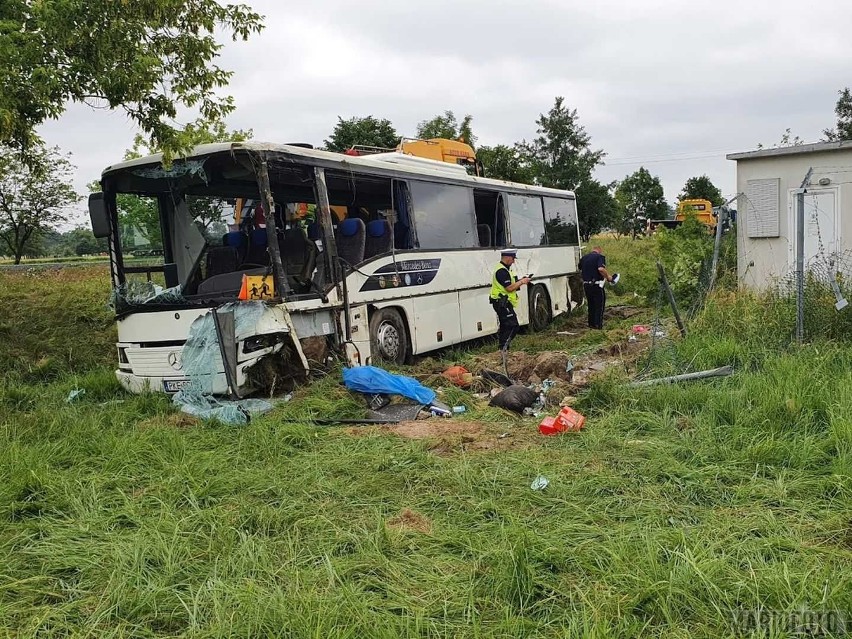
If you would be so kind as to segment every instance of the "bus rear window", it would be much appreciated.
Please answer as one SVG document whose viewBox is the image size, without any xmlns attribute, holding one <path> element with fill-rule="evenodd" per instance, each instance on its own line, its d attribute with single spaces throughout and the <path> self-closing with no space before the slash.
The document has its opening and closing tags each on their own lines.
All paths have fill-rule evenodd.
<svg viewBox="0 0 852 639">
<path fill-rule="evenodd" d="M 473 248 L 479 245 L 475 224 L 473 193 L 470 188 L 425 182 L 409 181 L 409 189 L 414 211 L 414 219 L 417 241 L 419 249 L 438 249 Z"/>
<path fill-rule="evenodd" d="M 545 228 L 542 210 L 542 201 L 540 197 L 534 197 L 514 195 L 507 195 L 511 240 L 511 245 L 520 247 L 528 246 L 538 246 L 546 244 Z"/>
</svg>

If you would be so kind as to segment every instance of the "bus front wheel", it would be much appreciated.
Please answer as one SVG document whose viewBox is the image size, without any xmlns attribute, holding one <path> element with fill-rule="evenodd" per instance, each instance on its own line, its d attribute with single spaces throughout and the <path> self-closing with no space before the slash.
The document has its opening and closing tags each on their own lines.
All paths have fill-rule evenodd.
<svg viewBox="0 0 852 639">
<path fill-rule="evenodd" d="M 549 325 L 552 319 L 552 312 L 550 300 L 546 288 L 542 285 L 538 284 L 533 286 L 529 294 L 529 321 L 530 329 L 535 332 L 539 332 L 546 329 Z"/>
<path fill-rule="evenodd" d="M 410 350 L 408 333 L 405 322 L 399 312 L 392 308 L 383 308 L 375 311 L 372 315 L 369 322 L 370 328 L 371 350 L 373 360 L 398 365 L 406 363 L 410 356 Z"/>
</svg>

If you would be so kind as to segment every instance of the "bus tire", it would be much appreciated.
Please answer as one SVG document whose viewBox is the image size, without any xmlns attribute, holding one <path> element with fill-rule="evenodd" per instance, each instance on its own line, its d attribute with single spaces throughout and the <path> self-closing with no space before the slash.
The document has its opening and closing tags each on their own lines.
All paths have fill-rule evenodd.
<svg viewBox="0 0 852 639">
<path fill-rule="evenodd" d="M 405 363 L 409 360 L 411 353 L 410 342 L 406 325 L 400 313 L 395 308 L 383 308 L 375 310 L 369 321 L 371 346 L 371 354 L 373 361 L 400 365 Z"/>
<path fill-rule="evenodd" d="M 529 295 L 529 326 L 531 331 L 538 332 L 545 330 L 552 321 L 552 311 L 550 299 L 546 289 L 543 285 L 537 284 L 531 288 Z"/>
</svg>

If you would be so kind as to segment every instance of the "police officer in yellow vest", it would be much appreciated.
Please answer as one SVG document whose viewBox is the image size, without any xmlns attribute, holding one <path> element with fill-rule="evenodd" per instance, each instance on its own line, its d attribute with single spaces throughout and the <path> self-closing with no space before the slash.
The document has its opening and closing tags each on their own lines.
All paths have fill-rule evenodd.
<svg viewBox="0 0 852 639">
<path fill-rule="evenodd" d="M 521 287 L 530 283 L 531 279 L 527 277 L 518 279 L 512 268 L 516 258 L 516 249 L 503 249 L 501 253 L 501 260 L 494 270 L 489 301 L 492 305 L 498 317 L 499 326 L 498 335 L 499 347 L 503 354 L 504 366 L 505 370 L 507 352 L 512 339 L 519 330 L 519 325 L 515 311 L 518 301 L 518 291 Z"/>
</svg>

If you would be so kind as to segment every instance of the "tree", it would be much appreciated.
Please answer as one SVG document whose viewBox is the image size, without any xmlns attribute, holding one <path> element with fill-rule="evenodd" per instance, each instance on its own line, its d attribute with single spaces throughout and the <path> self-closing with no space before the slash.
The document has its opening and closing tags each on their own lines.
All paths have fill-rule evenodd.
<svg viewBox="0 0 852 639">
<path fill-rule="evenodd" d="M 645 224 L 648 219 L 662 219 L 666 217 L 668 212 L 668 206 L 665 200 L 663 187 L 658 177 L 652 176 L 646 168 L 641 168 L 618 184 L 615 190 L 615 197 L 621 216 L 619 231 L 626 234 L 630 234 L 634 237 L 644 229 Z"/>
<path fill-rule="evenodd" d="M 69 246 L 67 251 L 79 256 L 100 254 L 108 251 L 108 243 L 106 238 L 95 238 L 90 228 L 79 227 L 63 234 L 63 238 Z"/>
<path fill-rule="evenodd" d="M 593 169 L 601 164 L 605 154 L 600 150 L 592 150 L 590 137 L 578 122 L 576 109 L 572 110 L 564 106 L 564 98 L 556 97 L 554 106 L 547 115 L 541 114 L 537 122 L 537 137 L 530 143 L 523 142 L 519 146 L 530 159 L 530 165 L 537 183 L 543 186 L 562 189 L 572 189 L 590 180 Z"/>
<path fill-rule="evenodd" d="M 476 151 L 477 158 L 483 165 L 485 176 L 489 178 L 498 179 L 528 184 L 533 182 L 533 176 L 530 165 L 529 158 L 516 146 L 499 145 L 492 147 L 481 147 Z"/>
<path fill-rule="evenodd" d="M 707 175 L 692 177 L 687 180 L 679 197 L 678 200 L 695 199 L 702 199 L 709 200 L 714 207 L 721 206 L 725 201 L 719 188 L 714 185 Z"/>
<path fill-rule="evenodd" d="M 608 225 L 614 216 L 614 203 L 607 187 L 592 179 L 592 171 L 603 162 L 604 152 L 600 150 L 592 150 L 590 137 L 579 123 L 576 109 L 569 109 L 564 103 L 564 97 L 557 97 L 548 115 L 541 114 L 537 122 L 537 137 L 530 143 L 523 142 L 517 145 L 518 150 L 528 159 L 529 169 L 536 183 L 548 187 L 577 191 L 578 213 L 581 235 L 586 238 Z"/>
<path fill-rule="evenodd" d="M 49 149 L 40 144 L 32 146 L 25 163 L 18 151 L 8 146 L 0 146 L 0 239 L 13 257 L 15 264 L 19 264 L 22 257 L 35 247 L 41 233 L 56 226 L 67 219 L 67 207 L 79 199 L 72 186 L 73 166 L 57 147 Z"/>
<path fill-rule="evenodd" d="M 401 138 L 390 121 L 386 119 L 378 119 L 372 116 L 360 117 L 353 117 L 347 120 L 338 116 L 338 121 L 329 139 L 325 140 L 325 148 L 330 151 L 342 152 L 356 145 L 360 145 L 384 148 L 396 148 Z"/>
<path fill-rule="evenodd" d="M 837 120 L 835 129 L 825 129 L 823 133 L 827 141 L 835 141 L 852 140 L 852 92 L 848 86 L 838 92 L 840 97 L 836 103 L 835 112 Z"/>
<path fill-rule="evenodd" d="M 146 135 L 151 145 L 163 151 L 167 160 L 192 146 L 184 131 L 172 124 L 180 107 L 196 109 L 205 121 L 220 120 L 234 109 L 232 98 L 217 96 L 216 89 L 226 86 L 232 73 L 214 64 L 222 47 L 213 35 L 223 30 L 234 39 L 245 39 L 262 29 L 262 17 L 245 5 L 222 5 L 216 0 L 69 0 L 46 2 L 27 0 L 7 0 L 3 5 L 0 26 L 0 106 L 0 142 L 25 150 L 37 142 L 36 127 L 46 120 L 60 117 L 69 101 L 124 110 Z"/>
<path fill-rule="evenodd" d="M 588 242 L 592 235 L 599 233 L 605 228 L 616 225 L 618 221 L 618 207 L 612 193 L 616 183 L 605 185 L 595 180 L 591 179 L 582 183 L 576 191 L 578 216 L 582 240 Z"/>
<path fill-rule="evenodd" d="M 804 144 L 804 140 L 797 135 L 792 134 L 791 128 L 789 126 L 782 134 L 779 142 L 772 145 L 771 148 L 780 148 L 792 146 L 800 146 Z M 758 143 L 756 148 L 761 149 L 766 148 L 762 143 Z"/>
<path fill-rule="evenodd" d="M 460 140 L 474 147 L 477 138 L 472 133 L 472 115 L 465 115 L 461 122 L 458 122 L 453 111 L 448 110 L 442 115 L 438 115 L 429 120 L 422 121 L 417 125 L 416 136 L 421 139 L 443 138 L 445 139 Z"/>
</svg>

